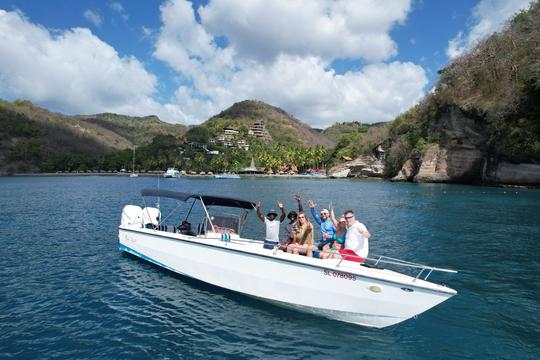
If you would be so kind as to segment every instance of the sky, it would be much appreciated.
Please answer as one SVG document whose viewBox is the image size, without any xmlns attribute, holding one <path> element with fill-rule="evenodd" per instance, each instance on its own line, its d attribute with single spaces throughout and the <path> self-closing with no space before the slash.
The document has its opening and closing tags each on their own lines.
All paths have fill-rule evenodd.
<svg viewBox="0 0 540 360">
<path fill-rule="evenodd" d="M 69 114 L 88 114 L 110 112 L 138 116 L 155 115 L 170 123 L 198 124 L 239 101 L 249 99 L 260 100 L 281 108 L 312 127 L 325 128 L 336 122 L 355 121 L 370 123 L 390 120 L 416 103 L 432 89 L 437 79 L 437 71 L 491 33 L 499 31 L 513 14 L 528 7 L 530 0 L 206 0 L 127 1 L 93 0 L 0 0 L 0 98 L 9 100 L 26 99 L 51 110 Z"/>
</svg>

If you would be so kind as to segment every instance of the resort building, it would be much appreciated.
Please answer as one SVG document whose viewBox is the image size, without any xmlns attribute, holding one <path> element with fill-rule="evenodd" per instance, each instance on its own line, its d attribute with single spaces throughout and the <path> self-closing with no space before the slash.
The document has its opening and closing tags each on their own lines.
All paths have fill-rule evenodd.
<svg viewBox="0 0 540 360">
<path fill-rule="evenodd" d="M 250 147 L 248 143 L 244 140 L 243 139 L 236 142 L 237 147 L 246 151 L 248 151 Z"/>
<path fill-rule="evenodd" d="M 264 120 L 257 120 L 259 121 L 255 121 L 248 131 L 248 135 L 263 140 L 264 142 L 268 142 L 272 141 L 272 138 L 268 131 L 267 131 L 265 127 Z"/>
</svg>

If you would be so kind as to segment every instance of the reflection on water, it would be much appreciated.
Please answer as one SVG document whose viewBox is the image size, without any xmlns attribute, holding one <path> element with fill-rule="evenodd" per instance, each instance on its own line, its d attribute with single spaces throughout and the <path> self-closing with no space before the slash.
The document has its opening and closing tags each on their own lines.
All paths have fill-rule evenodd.
<svg viewBox="0 0 540 360">
<path fill-rule="evenodd" d="M 540 352 L 538 307 L 540 274 L 536 241 L 540 232 L 540 191 L 460 186 L 400 184 L 372 181 L 245 179 L 239 180 L 184 179 L 160 182 L 160 187 L 187 192 L 201 192 L 239 197 L 262 202 L 264 210 L 274 206 L 277 200 L 284 201 L 288 211 L 295 206 L 292 195 L 299 192 L 305 201 L 312 197 L 322 208 L 333 204 L 337 211 L 353 208 L 373 234 L 370 244 L 372 252 L 461 270 L 458 275 L 441 275 L 437 279 L 458 290 L 458 295 L 414 320 L 386 329 L 369 329 L 281 308 L 166 271 L 117 250 L 117 228 L 122 206 L 128 203 L 140 204 L 138 192 L 142 187 L 156 187 L 154 178 L 56 177 L 52 178 L 0 178 L 0 256 L 0 357 L 119 358 L 192 358 L 196 357 L 239 358 L 446 358 L 508 357 L 537 358 Z M 261 238 L 264 232 L 263 226 L 252 213 L 244 235 Z"/>
</svg>

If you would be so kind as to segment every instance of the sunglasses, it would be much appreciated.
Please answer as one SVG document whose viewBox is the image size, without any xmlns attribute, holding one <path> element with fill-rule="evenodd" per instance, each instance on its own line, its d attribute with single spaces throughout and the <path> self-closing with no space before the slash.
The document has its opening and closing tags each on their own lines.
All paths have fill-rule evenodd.
<svg viewBox="0 0 540 360">
<path fill-rule="evenodd" d="M 349 220 L 354 218 L 354 214 L 353 216 L 346 216 L 345 219 Z"/>
</svg>

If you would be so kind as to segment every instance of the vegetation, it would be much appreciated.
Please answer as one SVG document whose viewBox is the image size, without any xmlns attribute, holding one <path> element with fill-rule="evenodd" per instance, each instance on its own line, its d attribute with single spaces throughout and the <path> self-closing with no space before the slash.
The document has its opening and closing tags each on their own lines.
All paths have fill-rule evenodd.
<svg viewBox="0 0 540 360">
<path fill-rule="evenodd" d="M 246 100 L 235 104 L 213 117 L 201 125 L 209 130 L 211 136 L 216 136 L 221 133 L 224 127 L 230 127 L 240 132 L 240 136 L 246 137 L 249 129 L 255 121 L 263 120 L 267 130 L 275 142 L 293 144 L 300 143 L 306 146 L 314 146 L 319 145 L 330 147 L 334 145 L 333 141 L 323 134 L 314 130 L 293 117 L 281 109 L 267 104 L 260 101 Z"/>
<path fill-rule="evenodd" d="M 354 158 L 363 155 L 371 155 L 374 148 L 385 140 L 387 135 L 387 123 L 368 124 L 364 125 L 356 122 L 350 123 L 338 123 L 328 128 L 322 132 L 329 136 L 337 139 L 336 144 L 331 153 L 331 158 L 338 160 L 346 158 Z"/>
<path fill-rule="evenodd" d="M 477 121 L 483 129 L 486 140 L 486 152 L 490 158 L 514 162 L 540 162 L 540 48 L 537 43 L 540 38 L 540 1 L 536 0 L 530 8 L 515 15 L 503 31 L 494 34 L 480 42 L 473 49 L 457 58 L 439 72 L 440 76 L 434 92 L 413 108 L 398 116 L 389 127 L 388 142 L 391 146 L 387 155 L 386 176 L 394 176 L 406 159 L 419 157 L 430 143 L 440 143 L 446 141 L 437 124 L 442 114 L 452 107 L 459 108 Z"/>
</svg>

